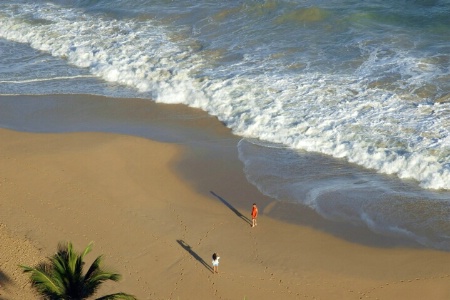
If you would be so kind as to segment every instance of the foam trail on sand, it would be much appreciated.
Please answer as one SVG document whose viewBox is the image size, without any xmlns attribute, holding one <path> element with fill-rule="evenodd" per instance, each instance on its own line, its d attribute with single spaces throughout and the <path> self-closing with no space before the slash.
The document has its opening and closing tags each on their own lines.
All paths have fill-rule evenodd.
<svg viewBox="0 0 450 300">
<path fill-rule="evenodd" d="M 251 139 L 242 139 L 238 146 L 240 160 L 244 163 L 244 170 L 248 180 L 256 186 L 262 193 L 279 200 L 303 204 L 313 209 L 327 219 L 367 227 L 372 231 L 382 235 L 407 238 L 426 246 L 450 251 L 450 238 L 448 234 L 450 227 L 450 194 L 446 192 L 435 192 L 423 190 L 419 188 L 411 182 L 405 182 L 398 179 L 374 173 L 357 166 L 351 166 L 342 161 L 331 159 L 324 155 L 292 150 L 277 144 L 262 143 Z"/>
</svg>

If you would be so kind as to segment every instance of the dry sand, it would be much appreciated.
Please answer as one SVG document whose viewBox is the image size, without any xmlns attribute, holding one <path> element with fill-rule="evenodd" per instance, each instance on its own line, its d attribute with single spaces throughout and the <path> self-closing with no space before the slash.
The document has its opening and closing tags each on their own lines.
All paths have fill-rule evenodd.
<svg viewBox="0 0 450 300">
<path fill-rule="evenodd" d="M 95 241 L 93 252 L 87 256 L 88 263 L 103 253 L 106 265 L 124 276 L 121 281 L 105 285 L 97 295 L 121 291 L 133 294 L 141 299 L 448 299 L 450 295 L 450 253 L 389 244 L 368 241 L 354 242 L 350 236 L 362 234 L 343 227 L 344 234 L 332 234 L 320 226 L 281 222 L 277 216 L 288 214 L 293 208 L 286 204 L 278 204 L 258 193 L 255 188 L 246 182 L 236 155 L 214 160 L 200 145 L 195 155 L 183 145 L 161 143 L 138 137 L 100 133 L 33 134 L 0 129 L 0 283 L 0 299 L 37 299 L 17 264 L 33 265 L 54 253 L 59 241 L 71 241 L 79 252 L 91 241 Z M 251 229 L 248 218 L 253 200 L 261 206 L 257 227 Z M 219 275 L 211 272 L 211 254 L 218 251 L 220 258 Z M 312 213 L 299 209 L 300 218 L 308 219 Z"/>
</svg>

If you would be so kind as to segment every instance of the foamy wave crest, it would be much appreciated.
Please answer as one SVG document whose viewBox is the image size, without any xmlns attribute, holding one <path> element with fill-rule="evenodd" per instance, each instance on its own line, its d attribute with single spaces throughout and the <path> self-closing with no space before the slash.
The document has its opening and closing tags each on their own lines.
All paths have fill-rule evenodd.
<svg viewBox="0 0 450 300">
<path fill-rule="evenodd" d="M 140 23 L 121 21 L 84 14 L 82 10 L 64 8 L 50 4 L 34 5 L 24 4 L 19 8 L 15 7 L 10 11 L 4 10 L 0 17 L 0 36 L 6 39 L 27 44 L 36 49 L 47 52 L 56 57 L 66 59 L 70 64 L 82 68 L 88 68 L 91 73 L 107 81 L 122 84 L 136 89 L 144 93 L 150 92 L 154 100 L 180 102 L 184 100 L 182 95 L 188 90 L 189 72 L 197 65 L 195 61 L 196 57 L 169 40 L 162 27 L 158 27 L 150 21 L 144 21 Z M 176 100 L 166 100 L 169 92 Z M 183 92 L 177 92 L 181 84 Z M 34 20 L 46 20 L 38 22 Z"/>
<path fill-rule="evenodd" d="M 345 158 L 350 162 L 388 174 L 395 174 L 401 178 L 416 179 L 424 188 L 437 189 L 450 189 L 449 151 L 450 141 L 448 130 L 449 118 L 447 104 L 414 105 L 400 100 L 396 95 L 377 89 L 364 89 L 360 82 L 339 77 L 317 75 L 312 81 L 310 76 L 273 80 L 269 81 L 262 77 L 258 79 L 259 85 L 252 82 L 229 84 L 212 97 L 219 97 L 229 87 L 238 85 L 248 92 L 230 102 L 232 113 L 218 115 L 238 134 L 287 145 L 293 148 L 322 153 L 339 158 Z M 266 90 L 273 90 L 265 95 Z"/>
</svg>

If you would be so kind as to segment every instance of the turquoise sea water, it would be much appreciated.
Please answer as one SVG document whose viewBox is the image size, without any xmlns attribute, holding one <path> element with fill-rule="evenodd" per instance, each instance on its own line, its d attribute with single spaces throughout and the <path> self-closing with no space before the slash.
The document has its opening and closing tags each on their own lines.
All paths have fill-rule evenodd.
<svg viewBox="0 0 450 300">
<path fill-rule="evenodd" d="M 243 139 L 237 147 L 247 178 L 266 194 L 284 201 L 298 202 L 313 208 L 326 218 L 368 227 L 381 234 L 407 236 L 427 246 L 450 249 L 450 131 L 450 1 L 429 0 L 403 1 L 301 1 L 297 0 L 251 1 L 137 1 L 111 0 L 0 1 L 0 95 L 90 94 L 121 98 L 141 98 L 164 103 L 179 103 L 198 108 L 216 117 Z M 11 127 L 6 120 L 0 120 L 0 126 Z"/>
</svg>

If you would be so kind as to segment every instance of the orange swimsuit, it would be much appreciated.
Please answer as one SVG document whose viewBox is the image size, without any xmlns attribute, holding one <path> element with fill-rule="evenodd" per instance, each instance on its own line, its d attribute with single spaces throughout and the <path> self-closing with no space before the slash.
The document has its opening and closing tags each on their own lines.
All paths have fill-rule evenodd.
<svg viewBox="0 0 450 300">
<path fill-rule="evenodd" d="M 256 218 L 258 214 L 258 210 L 257 207 L 253 207 L 252 210 L 251 215 L 254 220 Z"/>
</svg>

